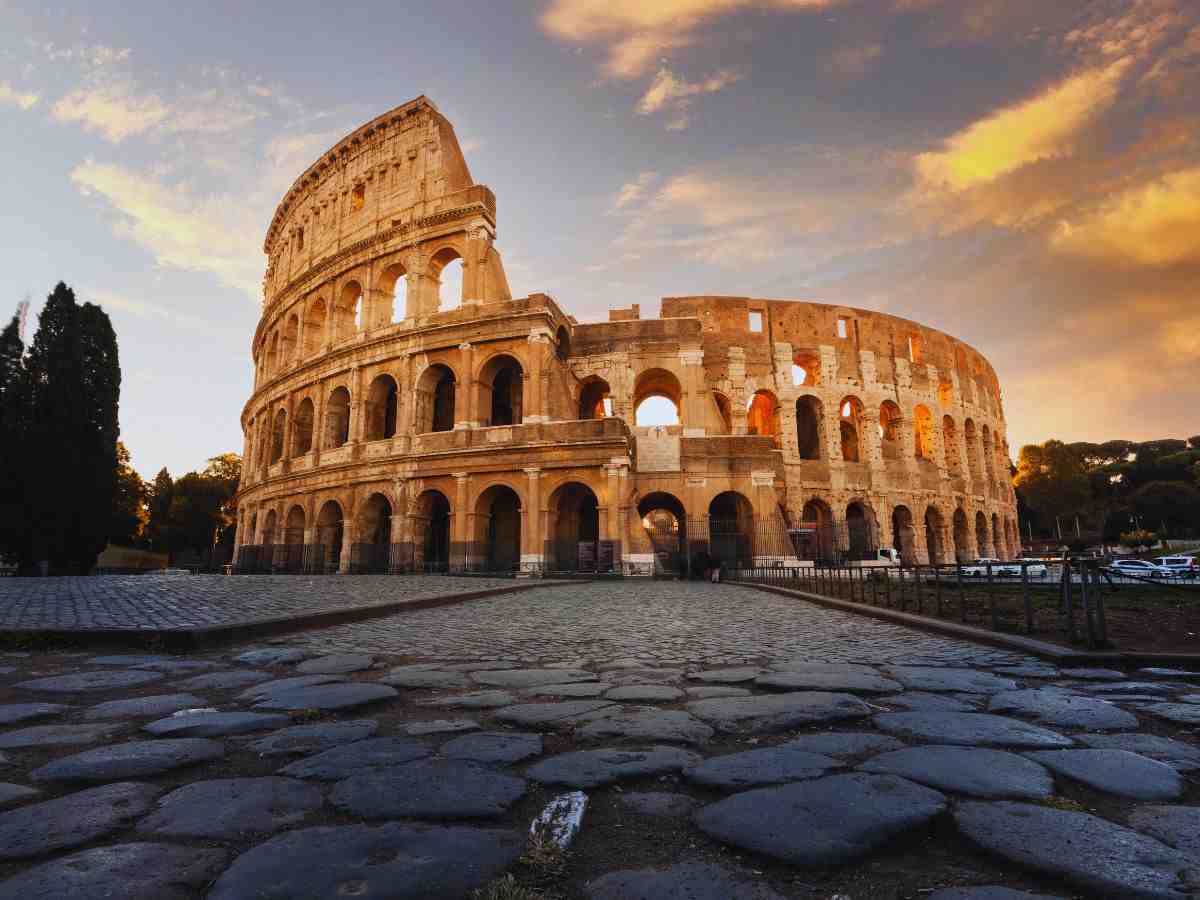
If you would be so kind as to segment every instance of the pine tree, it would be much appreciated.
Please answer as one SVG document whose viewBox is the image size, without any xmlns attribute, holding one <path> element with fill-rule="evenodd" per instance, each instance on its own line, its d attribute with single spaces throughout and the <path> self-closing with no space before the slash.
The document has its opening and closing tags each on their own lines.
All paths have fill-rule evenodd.
<svg viewBox="0 0 1200 900">
<path fill-rule="evenodd" d="M 25 493 L 26 475 L 25 471 L 28 418 L 28 382 L 23 364 L 24 345 L 20 337 L 18 316 L 14 317 L 0 334 L 0 447 L 3 451 L 0 455 L 0 559 L 27 565 L 30 560 Z"/>
<path fill-rule="evenodd" d="M 150 489 L 147 503 L 149 516 L 146 529 L 146 533 L 151 549 L 157 552 L 169 552 L 170 534 L 170 517 L 174 485 L 168 470 L 164 467 L 156 476 Z"/>
</svg>

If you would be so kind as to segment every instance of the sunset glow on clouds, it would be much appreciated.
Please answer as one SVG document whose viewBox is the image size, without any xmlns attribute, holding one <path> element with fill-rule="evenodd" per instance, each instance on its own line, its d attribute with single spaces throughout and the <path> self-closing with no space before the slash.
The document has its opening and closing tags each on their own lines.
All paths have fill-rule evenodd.
<svg viewBox="0 0 1200 900">
<path fill-rule="evenodd" d="M 1200 431 L 1200 100 L 1200 9 L 1188 0 L 594 0 L 547 0 L 521 15 L 502 5 L 447 4 L 434 16 L 381 4 L 351 17 L 299 0 L 285 31 L 269 10 L 220 4 L 189 12 L 112 10 L 97 18 L 85 4 L 55 16 L 26 0 L 0 13 L 0 121 L 21 138 L 0 149 L 16 178 L 0 229 L 13 260 L 13 304 L 28 292 L 37 302 L 62 277 L 112 312 L 127 370 L 121 424 L 143 475 L 167 463 L 176 473 L 241 444 L 236 415 L 250 388 L 249 346 L 260 302 L 263 234 L 276 204 L 296 176 L 345 133 L 392 106 L 425 92 L 455 124 L 474 176 L 498 194 L 500 246 L 515 294 L 546 290 L 583 322 L 635 301 L 651 316 L 659 296 L 703 293 L 807 299 L 883 310 L 937 326 L 977 346 L 999 369 L 1013 450 L 1032 440 L 1164 437 Z M 203 421 L 177 410 L 179 396 L 204 383 Z"/>
</svg>

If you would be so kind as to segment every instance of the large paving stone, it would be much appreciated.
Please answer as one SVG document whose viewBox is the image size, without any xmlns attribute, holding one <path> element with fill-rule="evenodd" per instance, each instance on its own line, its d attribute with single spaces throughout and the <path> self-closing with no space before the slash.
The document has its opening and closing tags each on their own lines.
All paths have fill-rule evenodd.
<svg viewBox="0 0 1200 900">
<path fill-rule="evenodd" d="M 711 724 L 720 731 L 729 732 L 767 733 L 783 731 L 809 724 L 868 717 L 872 710 L 858 698 L 844 693 L 812 692 L 793 692 L 788 693 L 737 698 L 716 698 L 690 702 L 685 707 L 691 714 Z"/>
<path fill-rule="evenodd" d="M 435 719 L 410 722 L 402 726 L 400 730 L 405 734 L 413 737 L 431 735 L 441 735 L 479 730 L 480 726 L 474 719 Z"/>
<path fill-rule="evenodd" d="M 331 781 L 342 779 L 361 772 L 389 768 L 411 762 L 430 755 L 433 750 L 427 745 L 408 738 L 384 737 L 368 739 L 337 747 L 292 763 L 279 770 L 280 775 Z"/>
<path fill-rule="evenodd" d="M 1200 860 L 1200 807 L 1188 806 L 1144 805 L 1137 808 L 1129 817 L 1129 825 L 1136 830 L 1148 833 L 1171 846 Z"/>
<path fill-rule="evenodd" d="M 1186 772 L 1200 770 L 1200 747 L 1164 737 L 1144 734 L 1133 734 L 1097 735 L 1082 734 L 1075 736 L 1077 740 L 1090 747 L 1106 749 L 1120 749 L 1129 751 L 1170 764 L 1179 771 Z"/>
<path fill-rule="evenodd" d="M 386 819 L 402 817 L 446 819 L 494 817 L 500 815 L 526 792 L 526 779 L 504 774 L 474 762 L 463 760 L 421 760 L 404 765 L 355 774 L 337 783 L 331 794 L 331 802 L 343 812 L 369 819 Z"/>
<path fill-rule="evenodd" d="M 925 746 L 894 751 L 877 756 L 859 766 L 861 771 L 897 775 L 939 789 L 987 799 L 1045 799 L 1053 794 L 1053 779 L 1043 766 L 1017 754 L 983 748 L 948 746 Z"/>
<path fill-rule="evenodd" d="M 0 733 L 0 749 L 11 749 L 79 745 L 97 743 L 123 730 L 126 726 L 122 724 L 108 725 L 90 724 L 92 725 L 44 725 L 32 726 Z"/>
<path fill-rule="evenodd" d="M 927 896 L 927 900 L 1063 900 L 1063 898 L 1050 895 L 1038 894 L 1013 889 L 1002 886 L 989 885 L 981 886 L 944 888 L 937 890 Z"/>
<path fill-rule="evenodd" d="M 585 670 L 559 669 L 510 669 L 493 671 L 477 671 L 471 674 L 471 678 L 480 685 L 514 689 L 523 689 L 543 685 L 593 681 L 599 680 L 596 675 Z"/>
<path fill-rule="evenodd" d="M 36 679 L 17 683 L 15 687 L 42 692 L 57 693 L 71 693 L 123 689 L 150 683 L 162 679 L 164 675 L 160 672 L 137 670 L 124 670 L 119 669 L 75 673 Z"/>
<path fill-rule="evenodd" d="M 455 738 L 441 747 L 439 753 L 446 758 L 472 761 L 489 764 L 512 764 L 543 754 L 543 738 L 537 734 L 510 732 L 485 732 Z"/>
<path fill-rule="evenodd" d="M 414 665 L 395 668 L 379 680 L 385 684 L 409 688 L 438 689 L 465 689 L 473 686 L 468 676 L 462 672 L 433 668 L 427 665 Z"/>
<path fill-rule="evenodd" d="M 307 675 L 305 676 L 295 676 L 264 682 L 250 687 L 237 695 L 237 699 L 247 700 L 252 699 L 260 699 L 275 694 L 288 692 L 296 689 L 318 685 L 348 683 L 349 679 L 343 676 L 335 675 Z"/>
<path fill-rule="evenodd" d="M 893 737 L 867 732 L 830 732 L 824 733 L 799 735 L 784 745 L 808 752 L 843 758 L 859 757 L 869 754 L 902 749 L 905 745 Z"/>
<path fill-rule="evenodd" d="M 680 710 L 662 710 L 650 708 L 626 711 L 587 722 L 576 729 L 576 737 L 581 740 L 603 740 L 616 738 L 646 742 L 674 742 L 694 744 L 703 743 L 712 738 L 715 733 L 713 729 L 688 713 Z"/>
<path fill-rule="evenodd" d="M 741 900 L 785 900 L 782 896 L 750 875 L 725 866 L 703 862 L 681 862 L 662 869 L 645 869 L 610 872 L 588 883 L 585 888 L 586 896 L 592 900 L 724 900 L 735 897 Z"/>
<path fill-rule="evenodd" d="M 541 783 L 587 789 L 627 779 L 677 772 L 702 760 L 698 755 L 675 747 L 658 746 L 645 749 L 612 749 L 573 751 L 543 760 L 527 770 L 526 775 Z"/>
<path fill-rule="evenodd" d="M 1056 689 L 1042 689 L 1013 691 L 992 695 L 989 702 L 989 711 L 999 713 L 1018 713 L 1031 716 L 1045 724 L 1093 730 L 1119 730 L 1135 728 L 1139 725 L 1136 716 L 1103 699 L 1075 695 Z"/>
<path fill-rule="evenodd" d="M 1193 671 L 1176 668 L 1156 667 L 1145 667 L 1137 670 L 1139 673 L 1156 677 L 1185 678 L 1200 678 L 1200 671 Z"/>
<path fill-rule="evenodd" d="M 279 835 L 240 855 L 220 877 L 207 896 L 209 900 L 326 900 L 331 897 L 412 898 L 463 898 L 501 873 L 519 857 L 525 846 L 524 836 L 513 831 L 391 823 L 375 827 L 364 825 L 307 828 Z"/>
<path fill-rule="evenodd" d="M 513 705 L 517 702 L 517 698 L 508 692 L 498 691 L 483 691 L 418 701 L 418 705 L 445 708 L 470 709 L 490 709 Z"/>
<path fill-rule="evenodd" d="M 87 751 L 55 760 L 32 772 L 31 777 L 37 781 L 90 782 L 108 781 L 123 778 L 148 776 L 223 757 L 225 749 L 220 742 L 199 738 L 182 738 L 120 743 Z"/>
<path fill-rule="evenodd" d="M 876 715 L 874 720 L 877 726 L 888 733 L 919 740 L 956 745 L 992 745 L 1011 748 L 1064 748 L 1073 745 L 1070 738 L 1044 728 L 1009 718 L 989 714 L 972 713 L 906 712 L 902 713 L 887 713 Z"/>
<path fill-rule="evenodd" d="M 1060 670 L 1047 664 L 1028 663 L 1014 666 L 999 666 L 993 670 L 998 674 L 1011 677 L 1024 678 L 1058 678 L 1061 674 Z"/>
<path fill-rule="evenodd" d="M 524 689 L 521 693 L 528 695 L 546 697 L 571 698 L 586 698 L 599 697 L 615 686 L 611 682 L 578 682 L 576 683 L 547 685 Z"/>
<path fill-rule="evenodd" d="M 289 727 L 275 732 L 248 744 L 248 749 L 264 757 L 283 755 L 315 753 L 338 746 L 373 737 L 379 728 L 375 720 L 351 720 L 342 722 L 319 723 Z"/>
<path fill-rule="evenodd" d="M 1144 711 L 1177 724 L 1188 725 L 1200 725 L 1200 704 L 1190 703 L 1156 703 L 1141 707 Z"/>
<path fill-rule="evenodd" d="M 160 790 L 152 785 L 128 782 L 87 789 L 48 801 L 23 806 L 0 814 L 0 859 L 17 859 L 77 846 L 119 830 L 148 810 Z"/>
<path fill-rule="evenodd" d="M 879 698 L 872 702 L 889 706 L 897 706 L 909 710 L 927 712 L 974 712 L 979 710 L 977 705 L 962 698 L 919 691 L 908 691 L 898 695 Z"/>
<path fill-rule="evenodd" d="M 265 672 L 246 670 L 236 670 L 232 671 L 201 674 L 179 682 L 177 686 L 186 690 L 225 690 L 245 687 L 271 681 L 273 676 Z"/>
<path fill-rule="evenodd" d="M 206 706 L 207 702 L 204 698 L 188 693 L 176 693 L 110 701 L 91 707 L 85 714 L 85 718 L 95 720 L 126 718 L 159 717 L 184 709 L 201 708 Z"/>
<path fill-rule="evenodd" d="M 665 792 L 623 792 L 617 795 L 618 802 L 631 811 L 643 815 L 662 818 L 683 818 L 692 814 L 699 802 L 685 794 Z"/>
<path fill-rule="evenodd" d="M 959 804 L 954 814 L 959 830 L 975 844 L 1011 862 L 1061 878 L 1099 896 L 1135 900 L 1183 900 L 1196 894 L 1194 888 L 1184 888 L 1179 873 L 1195 869 L 1196 860 L 1157 840 L 1089 814 L 1009 801 L 968 801 Z"/>
<path fill-rule="evenodd" d="M 840 665 L 830 664 L 810 664 L 792 663 L 783 671 L 768 672 L 755 678 L 755 684 L 761 687 L 784 690 L 807 690 L 861 693 L 885 693 L 902 690 L 901 683 L 883 677 L 876 671 L 867 667 L 851 664 Z"/>
<path fill-rule="evenodd" d="M 158 654 L 110 654 L 91 658 L 87 663 L 98 665 L 108 665 L 120 667 L 131 667 L 153 663 L 166 662 L 170 661 L 171 657 Z"/>
<path fill-rule="evenodd" d="M 974 669 L 942 667 L 912 666 L 893 666 L 889 672 L 909 690 L 932 691 L 944 691 L 988 694 L 1014 690 L 1018 687 L 1013 680 Z"/>
<path fill-rule="evenodd" d="M 70 706 L 60 704 L 36 702 L 32 703 L 24 703 L 0 705 L 0 725 L 6 725 L 35 720 L 57 715 L 70 709 Z"/>
<path fill-rule="evenodd" d="M 138 831 L 170 837 L 228 839 L 254 833 L 269 833 L 301 823 L 307 815 L 319 809 L 323 803 L 322 791 L 315 786 L 291 778 L 269 777 L 217 779 L 190 783 L 160 798 L 156 809 L 138 824 Z"/>
<path fill-rule="evenodd" d="M 0 783 L 0 807 L 7 807 L 33 798 L 41 793 L 39 790 L 22 785 L 7 783 Z"/>
<path fill-rule="evenodd" d="M 1166 695 L 1191 688 L 1191 686 L 1178 682 L 1163 681 L 1159 682 L 1135 681 L 1121 681 L 1117 682 L 1086 683 L 1081 686 L 1091 693 L 1101 696 L 1118 695 Z"/>
<path fill-rule="evenodd" d="M 731 684 L 753 681 L 763 670 L 757 667 L 744 667 L 739 667 L 707 670 L 691 673 L 688 678 L 706 683 Z"/>
<path fill-rule="evenodd" d="M 619 706 L 607 700 L 577 700 L 558 702 L 518 704 L 501 709 L 494 715 L 497 720 L 524 727 L 551 729 L 569 727 L 596 717 L 614 713 L 620 710 Z"/>
<path fill-rule="evenodd" d="M 235 657 L 235 661 L 246 665 L 261 666 L 278 665 L 302 661 L 311 655 L 308 651 L 298 648 L 263 648 L 244 652 Z"/>
<path fill-rule="evenodd" d="M 710 758 L 683 771 L 684 778 L 694 783 L 725 790 L 738 790 L 820 777 L 841 764 L 831 757 L 798 749 L 788 744 L 762 748 Z"/>
<path fill-rule="evenodd" d="M 724 697 L 739 697 L 751 695 L 750 690 L 729 685 L 698 685 L 685 688 L 686 693 L 689 698 L 696 700 Z"/>
<path fill-rule="evenodd" d="M 1103 681 L 1118 681 L 1126 678 L 1125 673 L 1119 670 L 1098 668 L 1070 668 L 1062 670 L 1061 674 L 1069 678 L 1086 680 Z"/>
<path fill-rule="evenodd" d="M 198 895 L 213 880 L 226 864 L 228 852 L 220 849 L 201 849 L 154 843 L 126 843 L 84 850 L 24 871 L 0 884 L 0 900 L 55 900 L 66 896 L 76 900 L 112 900 L 116 898 L 152 898 L 156 900 L 187 900 Z"/>
<path fill-rule="evenodd" d="M 670 702 L 681 698 L 685 695 L 683 691 L 672 686 L 659 684 L 629 684 L 608 690 L 604 695 L 606 699 L 621 702 Z"/>
<path fill-rule="evenodd" d="M 344 674 L 361 671 L 369 668 L 374 662 L 373 656 L 362 654 L 334 654 L 307 660 L 296 665 L 294 670 L 302 675 L 309 674 Z"/>
<path fill-rule="evenodd" d="M 314 709 L 323 711 L 353 708 L 395 698 L 399 692 L 387 685 L 370 683 L 351 682 L 345 683 L 316 685 L 268 694 L 255 704 L 255 709 L 270 709 L 291 710 Z"/>
<path fill-rule="evenodd" d="M 1168 800 L 1178 798 L 1183 792 L 1183 782 L 1178 770 L 1167 764 L 1125 750 L 1088 748 L 1028 753 L 1029 757 L 1045 765 L 1057 773 L 1104 792 L 1140 800 Z"/>
<path fill-rule="evenodd" d="M 176 737 L 213 737 L 240 734 L 284 727 L 291 721 L 288 716 L 280 714 L 263 714 L 238 711 L 225 712 L 200 712 L 180 714 L 160 719 L 143 726 L 143 730 L 157 736 Z"/>
<path fill-rule="evenodd" d="M 799 865 L 824 866 L 842 863 L 864 855 L 898 836 L 921 828 L 946 808 L 946 799 L 941 793 L 895 776 L 852 773 L 740 793 L 700 809 L 693 821 L 712 838 Z"/>
</svg>

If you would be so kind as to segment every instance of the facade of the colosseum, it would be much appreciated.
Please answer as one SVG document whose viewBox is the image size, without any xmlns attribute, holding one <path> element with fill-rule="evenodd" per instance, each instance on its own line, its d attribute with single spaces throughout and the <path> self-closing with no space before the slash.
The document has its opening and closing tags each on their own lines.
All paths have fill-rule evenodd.
<svg viewBox="0 0 1200 900">
<path fill-rule="evenodd" d="M 238 496 L 237 558 L 243 570 L 404 571 L 415 567 L 540 572 L 585 568 L 641 573 L 680 567 L 702 551 L 727 563 L 874 558 L 879 547 L 895 547 L 911 563 L 1015 555 L 1020 545 L 999 385 L 993 369 L 974 348 L 922 324 L 872 311 L 815 303 L 728 297 L 665 297 L 659 319 L 641 319 L 636 306 L 612 310 L 606 323 L 579 323 L 546 294 L 512 298 L 496 246 L 496 204 L 491 190 L 473 182 L 451 124 L 422 96 L 375 119 L 343 139 L 300 176 L 279 205 L 266 237 L 265 302 L 253 342 L 254 390 L 242 413 L 245 464 Z M 645 399 L 666 398 L 677 410 L 679 424 L 638 427 L 635 414 Z M 462 298 L 441 296 L 443 269 L 461 260 Z"/>
</svg>

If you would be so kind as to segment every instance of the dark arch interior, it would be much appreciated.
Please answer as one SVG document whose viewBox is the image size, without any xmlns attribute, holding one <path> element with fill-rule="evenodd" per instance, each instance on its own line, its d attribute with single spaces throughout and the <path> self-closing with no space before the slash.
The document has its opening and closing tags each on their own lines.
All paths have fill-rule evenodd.
<svg viewBox="0 0 1200 900">
<path fill-rule="evenodd" d="M 571 483 L 558 488 L 552 499 L 552 518 L 549 554 L 552 568 L 562 571 L 596 570 L 598 560 L 599 524 L 598 499 L 592 490 L 583 484 Z"/>
</svg>

